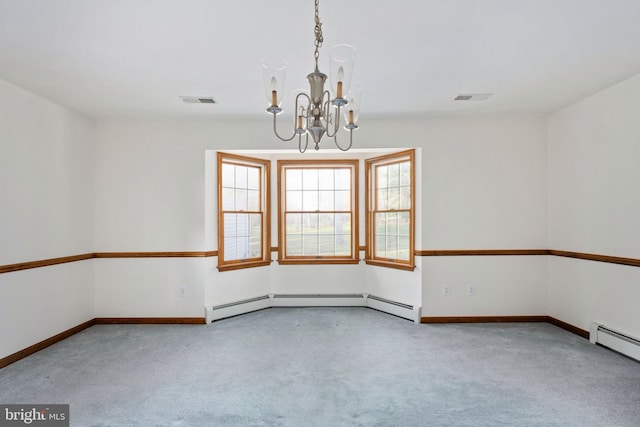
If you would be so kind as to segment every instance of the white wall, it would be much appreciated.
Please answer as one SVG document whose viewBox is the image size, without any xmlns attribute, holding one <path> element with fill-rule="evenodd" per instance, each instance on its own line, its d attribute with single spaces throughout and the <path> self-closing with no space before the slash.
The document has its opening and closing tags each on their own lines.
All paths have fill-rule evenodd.
<svg viewBox="0 0 640 427">
<path fill-rule="evenodd" d="M 640 258 L 640 102 L 640 74 L 559 111 L 548 118 L 548 188 L 549 246 L 554 249 L 623 257 Z M 592 321 L 602 323 L 640 337 L 640 310 L 635 302 L 640 301 L 640 268 L 565 258 L 554 258 L 549 265 L 549 314 L 586 330 Z"/>
<path fill-rule="evenodd" d="M 546 248 L 546 169 L 545 120 L 539 117 L 504 116 L 478 119 L 378 120 L 363 121 L 356 135 L 355 146 L 360 149 L 379 149 L 393 147 L 418 147 L 417 249 Z M 99 124 L 96 160 L 96 251 L 193 251 L 217 249 L 215 178 L 213 151 L 283 149 L 293 147 L 278 141 L 271 133 L 271 124 L 266 116 L 263 120 L 235 122 L 116 122 Z M 423 289 L 439 288 L 441 280 L 453 285 L 473 279 L 478 288 L 478 297 L 471 301 L 450 302 L 447 309 L 433 311 L 443 315 L 469 315 L 494 309 L 496 298 L 515 308 L 526 297 L 527 314 L 544 314 L 546 310 L 546 268 L 540 268 L 541 259 L 524 259 L 514 264 L 511 258 L 483 259 L 473 264 L 461 257 L 454 259 L 429 259 L 428 270 L 422 259 L 417 260 L 418 268 L 412 273 L 372 266 L 273 266 L 241 271 L 219 273 L 215 268 L 216 258 L 206 258 L 203 275 L 189 274 L 193 291 L 185 297 L 164 299 L 153 294 L 153 283 L 162 279 L 154 274 L 127 276 L 116 271 L 135 269 L 136 261 L 113 260 L 107 271 L 98 270 L 102 260 L 96 260 L 96 311 L 105 316 L 136 305 L 122 300 L 133 285 L 147 288 L 140 307 L 155 307 L 167 317 L 183 313 L 186 297 L 191 315 L 199 315 L 203 305 L 215 305 L 275 292 L 280 293 L 342 293 L 365 292 L 409 304 L 439 306 L 439 292 L 431 292 L 427 301 L 423 297 Z M 509 273 L 502 275 L 490 274 L 490 268 L 501 268 Z M 449 262 L 459 263 L 459 270 L 445 267 Z M 165 261 L 159 258 L 157 268 L 163 271 Z M 272 245 L 277 245 L 277 235 L 273 232 Z"/>
<path fill-rule="evenodd" d="M 95 312 L 97 317 L 204 317 L 204 289 L 203 285 L 206 264 L 210 261 L 204 258 L 110 258 L 94 260 L 95 284 Z"/>
<path fill-rule="evenodd" d="M 547 315 L 547 256 L 460 256 L 458 257 L 426 257 L 423 261 L 423 316 L 510 316 Z M 476 286 L 476 296 L 467 296 L 467 287 L 470 283 Z M 448 284 L 450 291 L 450 296 L 443 296 L 441 288 Z"/>
<path fill-rule="evenodd" d="M 274 157 L 264 149 L 280 149 L 280 155 L 293 146 L 274 141 L 270 121 L 266 120 L 235 122 L 115 122 L 99 124 L 95 173 L 95 251 L 200 251 L 217 249 L 217 227 L 215 150 L 235 151 L 244 150 L 263 151 L 262 157 Z M 201 316 L 204 305 L 217 305 L 270 293 L 359 293 L 367 291 L 365 265 L 279 266 L 274 262 L 272 266 L 218 273 L 215 258 L 205 258 L 198 274 L 191 272 L 184 277 L 191 292 L 182 297 L 174 290 L 182 286 L 176 282 L 169 284 L 158 271 L 163 272 L 172 259 L 158 258 L 153 260 L 153 269 L 139 259 L 126 260 L 116 259 L 95 261 L 96 314 L 100 317 L 136 316 L 136 307 L 150 316 Z M 410 285 L 412 292 L 394 293 L 393 288 L 378 296 L 420 305 L 420 278 L 416 274 Z M 272 245 L 277 245 L 276 211 L 274 210 Z M 364 236 L 364 211 L 362 211 L 361 244 Z M 272 169 L 272 182 L 277 182 L 275 163 Z M 272 204 L 275 208 L 276 194 L 272 193 Z M 331 156 L 309 152 L 307 155 Z"/>
<path fill-rule="evenodd" d="M 398 302 L 415 306 L 423 307 L 423 302 L 422 297 L 423 293 L 422 284 L 424 274 L 422 268 L 423 263 L 420 257 L 415 258 L 416 269 L 412 272 L 386 268 L 375 266 L 366 266 L 365 271 L 364 283 L 366 284 L 366 292 L 372 295 Z"/>
<path fill-rule="evenodd" d="M 402 140 L 422 147 L 422 228 L 420 249 L 432 250 L 463 249 L 542 249 L 547 248 L 546 227 L 546 124 L 543 117 L 527 116 L 498 116 L 482 118 L 426 120 L 408 124 L 406 131 L 401 128 L 399 135 Z M 422 257 L 422 296 L 423 316 L 541 315 L 546 313 L 546 256 L 476 256 Z M 386 125 L 382 121 L 374 131 L 391 141 L 399 127 Z M 467 284 L 476 285 L 477 295 L 473 297 L 466 296 Z M 453 290 L 449 297 L 442 296 L 443 285 L 448 285 Z"/>
<path fill-rule="evenodd" d="M 4 81 L 0 81 L 0 265 L 88 253 L 93 252 L 93 151 L 94 125 L 87 119 Z M 93 284 L 92 261 L 78 262 L 0 275 L 0 358 L 15 352 L 93 318 Z"/>
<path fill-rule="evenodd" d="M 95 170 L 95 247 L 97 252 L 111 252 L 200 251 L 216 249 L 214 242 L 205 242 L 205 148 L 208 140 L 216 138 L 215 127 L 191 123 L 166 125 L 161 123 L 124 123 L 98 124 Z M 97 317 L 202 317 L 204 313 L 204 288 L 205 272 L 213 259 L 171 258 L 158 258 L 150 259 L 135 258 L 131 259 L 95 259 L 95 304 Z M 184 297 L 179 291 L 185 287 Z"/>
</svg>

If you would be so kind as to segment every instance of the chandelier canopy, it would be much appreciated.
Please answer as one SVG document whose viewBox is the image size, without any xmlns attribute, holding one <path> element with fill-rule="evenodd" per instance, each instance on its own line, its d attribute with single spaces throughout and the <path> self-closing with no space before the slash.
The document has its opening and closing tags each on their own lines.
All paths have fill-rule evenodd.
<svg viewBox="0 0 640 427">
<path fill-rule="evenodd" d="M 289 137 L 282 137 L 278 134 L 276 116 L 282 112 L 281 104 L 283 97 L 286 66 L 286 61 L 280 58 L 266 57 L 262 60 L 265 94 L 270 106 L 265 110 L 273 115 L 273 131 L 280 140 L 287 142 L 298 136 L 299 152 L 305 152 L 308 146 L 310 134 L 317 151 L 324 135 L 332 139 L 339 150 L 346 151 L 352 147 L 352 132 L 358 128 L 357 123 L 359 114 L 362 85 L 356 81 L 352 86 L 351 82 L 356 55 L 356 51 L 352 46 L 345 44 L 336 45 L 331 49 L 330 76 L 330 91 L 324 88 L 327 77 L 318 67 L 319 50 L 323 42 L 322 26 L 318 13 L 319 0 L 315 0 L 314 56 L 315 70 L 306 76 L 309 83 L 309 91 L 298 91 L 295 95 L 295 110 L 293 128 L 293 134 Z M 341 113 L 344 113 L 345 129 L 349 131 L 349 144 L 343 147 L 338 143 Z"/>
</svg>

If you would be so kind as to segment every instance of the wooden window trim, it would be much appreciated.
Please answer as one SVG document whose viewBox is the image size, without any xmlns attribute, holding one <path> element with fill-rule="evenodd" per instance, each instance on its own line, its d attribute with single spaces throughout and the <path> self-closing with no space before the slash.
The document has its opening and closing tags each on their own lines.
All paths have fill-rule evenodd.
<svg viewBox="0 0 640 427">
<path fill-rule="evenodd" d="M 278 182 L 277 194 L 278 212 L 278 263 L 283 265 L 322 264 L 359 264 L 359 159 L 323 159 L 314 160 L 304 159 L 302 160 L 278 160 L 278 172 L 277 176 Z M 332 213 L 347 213 L 351 215 L 351 256 L 346 256 L 286 256 L 286 237 L 285 214 L 290 212 L 286 211 L 284 192 L 285 190 L 284 172 L 287 168 L 304 169 L 334 169 L 342 167 L 350 167 L 352 171 L 351 190 L 351 211 L 330 211 Z M 299 211 L 305 213 L 315 213 L 307 211 Z M 315 211 L 320 213 L 329 211 Z"/>
<path fill-rule="evenodd" d="M 415 269 L 415 175 L 415 149 L 408 150 L 387 154 L 365 160 L 365 201 L 366 213 L 365 218 L 366 236 L 366 240 L 365 262 L 369 265 L 375 265 L 384 267 L 395 268 L 412 271 Z M 373 205 L 375 200 L 374 193 L 377 188 L 373 174 L 376 167 L 389 165 L 406 161 L 409 160 L 411 168 L 410 173 L 410 200 L 411 206 L 410 210 L 409 249 L 409 260 L 394 260 L 375 256 L 375 225 L 374 216 L 377 211 Z M 388 211 L 393 212 L 407 211 L 406 209 Z"/>
<path fill-rule="evenodd" d="M 271 212 L 270 205 L 271 201 L 270 166 L 270 160 L 244 156 L 221 152 L 217 152 L 217 159 L 218 219 L 218 267 L 219 272 L 264 266 L 271 264 Z M 223 163 L 243 166 L 256 167 L 261 168 L 261 172 L 258 177 L 260 181 L 259 186 L 261 209 L 260 211 L 242 211 L 242 213 L 255 214 L 260 214 L 262 218 L 261 249 L 262 257 L 237 260 L 224 261 L 224 216 L 222 194 L 223 183 L 222 182 L 222 167 Z"/>
<path fill-rule="evenodd" d="M 392 268 L 410 271 L 415 271 L 415 265 L 406 263 L 405 261 L 391 262 L 393 261 L 384 261 L 376 259 L 365 259 L 365 263 L 368 265 L 371 265 L 383 267 Z"/>
<path fill-rule="evenodd" d="M 261 260 L 259 261 L 244 262 L 236 263 L 227 263 L 223 265 L 218 265 L 218 270 L 221 272 L 236 270 L 248 268 L 266 266 L 270 265 L 271 261 L 269 260 L 267 261 Z"/>
<path fill-rule="evenodd" d="M 359 264 L 360 260 L 358 259 L 348 259 L 328 258 L 328 257 L 317 259 L 311 257 L 308 259 L 284 259 L 286 260 L 279 259 L 278 262 L 281 265 L 298 265 L 321 264 L 333 264 L 337 265 L 342 264 Z"/>
</svg>

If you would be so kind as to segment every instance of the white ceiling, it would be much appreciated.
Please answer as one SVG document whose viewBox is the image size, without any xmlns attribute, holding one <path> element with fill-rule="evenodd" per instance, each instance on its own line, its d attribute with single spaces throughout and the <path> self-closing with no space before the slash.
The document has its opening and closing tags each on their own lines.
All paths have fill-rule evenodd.
<svg viewBox="0 0 640 427">
<path fill-rule="evenodd" d="M 261 58 L 267 54 L 288 59 L 286 91 L 306 87 L 305 75 L 313 70 L 313 0 L 0 0 L 0 77 L 55 102 L 98 119 L 136 119 L 257 117 L 266 107 L 261 77 Z M 354 78 L 364 83 L 361 118 L 398 115 L 433 116 L 510 112 L 521 113 L 548 113 L 640 72 L 640 0 L 321 0 L 320 11 L 325 41 L 320 53 L 320 69 L 328 74 L 329 47 L 338 43 L 349 43 L 359 49 Z M 180 95 L 214 96 L 219 105 L 183 104 Z M 453 102 L 458 93 L 494 93 L 488 101 Z M 284 109 L 292 108 L 285 98 Z"/>
</svg>

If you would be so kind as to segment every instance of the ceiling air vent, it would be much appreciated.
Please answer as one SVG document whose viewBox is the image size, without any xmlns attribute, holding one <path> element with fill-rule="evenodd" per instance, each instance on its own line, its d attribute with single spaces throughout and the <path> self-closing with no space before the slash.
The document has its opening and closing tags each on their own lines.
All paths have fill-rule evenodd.
<svg viewBox="0 0 640 427">
<path fill-rule="evenodd" d="M 457 95 L 454 99 L 456 101 L 484 101 L 488 99 L 492 94 L 488 93 L 483 93 L 485 94 L 461 94 Z"/>
<path fill-rule="evenodd" d="M 213 97 L 209 97 L 187 96 L 180 96 L 180 99 L 185 103 L 196 104 L 200 103 L 201 104 L 215 104 L 217 103 Z"/>
</svg>

